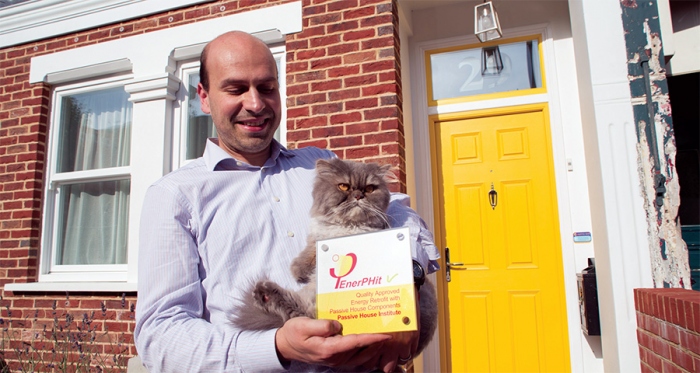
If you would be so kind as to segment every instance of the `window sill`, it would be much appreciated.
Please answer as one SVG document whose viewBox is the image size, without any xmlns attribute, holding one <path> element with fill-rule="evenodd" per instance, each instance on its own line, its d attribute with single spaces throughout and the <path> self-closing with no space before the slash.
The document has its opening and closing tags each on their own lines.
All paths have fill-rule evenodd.
<svg viewBox="0 0 700 373">
<path fill-rule="evenodd" d="M 21 292 L 117 292 L 121 293 L 137 291 L 137 284 L 125 282 L 35 282 L 31 283 L 9 283 L 4 286 L 4 291 Z"/>
</svg>

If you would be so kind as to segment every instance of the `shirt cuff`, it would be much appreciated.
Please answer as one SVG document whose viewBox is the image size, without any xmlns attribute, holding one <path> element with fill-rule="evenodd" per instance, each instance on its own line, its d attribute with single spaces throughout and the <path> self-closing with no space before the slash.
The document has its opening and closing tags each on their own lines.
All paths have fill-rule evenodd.
<svg viewBox="0 0 700 373">
<path fill-rule="evenodd" d="M 275 337 L 277 329 L 251 333 L 241 333 L 246 336 L 245 347 L 238 352 L 246 354 L 245 358 L 240 357 L 242 371 L 247 372 L 285 372 L 286 368 L 280 363 L 275 346 Z M 239 340 L 239 343 L 243 342 Z"/>
</svg>

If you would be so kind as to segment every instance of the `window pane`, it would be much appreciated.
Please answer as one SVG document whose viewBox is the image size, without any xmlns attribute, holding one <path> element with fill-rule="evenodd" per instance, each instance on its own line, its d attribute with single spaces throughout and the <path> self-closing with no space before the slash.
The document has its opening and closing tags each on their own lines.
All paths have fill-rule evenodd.
<svg viewBox="0 0 700 373">
<path fill-rule="evenodd" d="M 492 75 L 482 73 L 484 63 L 489 67 L 490 61 L 482 61 L 482 48 L 478 48 L 434 54 L 430 55 L 431 67 L 433 100 L 452 98 L 482 94 L 538 88 L 542 87 L 538 46 L 538 39 L 529 41 L 498 45 L 503 67 L 501 71 Z"/>
<path fill-rule="evenodd" d="M 61 185 L 59 189 L 60 200 L 58 202 L 59 215 L 57 249 L 55 263 L 60 265 L 87 264 L 123 264 L 127 262 L 128 215 L 129 211 L 130 180 L 107 181 Z"/>
<path fill-rule="evenodd" d="M 64 172 L 90 170 L 111 167 L 128 166 L 130 161 L 130 143 L 132 112 L 132 104 L 128 100 L 129 96 L 123 87 L 65 96 L 61 97 L 60 134 L 58 145 L 58 153 L 57 172 Z"/>
<path fill-rule="evenodd" d="M 201 109 L 200 101 L 197 92 L 197 85 L 199 84 L 200 78 L 198 73 L 189 74 L 188 91 L 188 113 L 186 141 L 186 159 L 194 159 L 202 156 L 206 143 L 207 138 L 212 137 L 218 137 L 210 115 L 204 113 Z"/>
</svg>

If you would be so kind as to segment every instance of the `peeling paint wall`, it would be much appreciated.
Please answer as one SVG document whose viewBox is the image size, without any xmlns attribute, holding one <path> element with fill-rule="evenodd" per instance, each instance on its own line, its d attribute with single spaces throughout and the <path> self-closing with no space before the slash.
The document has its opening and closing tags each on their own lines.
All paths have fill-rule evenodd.
<svg viewBox="0 0 700 373">
<path fill-rule="evenodd" d="M 653 279 L 655 287 L 677 287 L 690 288 L 690 274 L 688 253 L 686 245 L 682 239 L 678 213 L 680 202 L 680 190 L 675 167 L 676 149 L 664 62 L 663 48 L 656 0 L 639 1 L 631 0 L 621 0 L 622 17 L 628 56 L 628 74 L 634 114 L 637 129 L 638 169 L 640 180 L 640 189 L 645 202 Z"/>
</svg>

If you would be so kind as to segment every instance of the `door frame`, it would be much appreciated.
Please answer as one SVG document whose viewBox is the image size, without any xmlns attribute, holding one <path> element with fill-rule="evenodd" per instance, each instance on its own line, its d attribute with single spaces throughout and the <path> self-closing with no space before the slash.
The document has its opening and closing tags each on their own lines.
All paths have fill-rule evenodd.
<svg viewBox="0 0 700 373">
<path fill-rule="evenodd" d="M 547 92 L 528 95 L 459 103 L 438 107 L 428 107 L 425 53 L 431 50 L 474 44 L 474 36 L 470 35 L 428 41 L 412 44 L 410 53 L 412 104 L 412 122 L 416 193 L 413 205 L 435 234 L 436 242 L 442 253 L 444 246 L 442 229 L 435 218 L 439 212 L 439 207 L 435 204 L 433 195 L 437 192 L 437 171 L 433 155 L 434 149 L 431 143 L 431 118 L 436 115 L 541 103 L 548 104 L 553 168 L 557 201 L 562 252 L 564 284 L 569 340 L 569 353 L 572 372 L 578 372 L 583 365 L 583 335 L 579 332 L 580 326 L 576 277 L 576 266 L 572 240 L 568 239 L 573 232 L 570 216 L 572 211 L 569 202 L 569 188 L 562 116 L 553 40 L 551 28 L 546 23 L 505 30 L 503 39 L 535 35 L 540 35 L 542 40 L 544 73 L 547 80 Z M 448 336 L 446 326 L 447 309 L 441 305 L 439 327 L 434 342 L 429 345 L 423 357 L 425 370 L 430 371 L 449 371 Z M 439 299 L 445 299 L 444 271 L 440 270 L 436 275 Z M 445 268 L 444 256 L 440 261 L 441 268 Z"/>
</svg>

